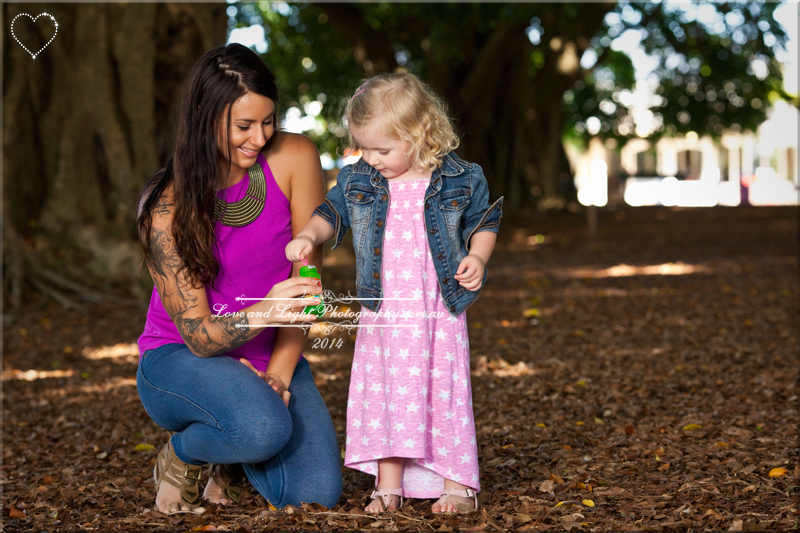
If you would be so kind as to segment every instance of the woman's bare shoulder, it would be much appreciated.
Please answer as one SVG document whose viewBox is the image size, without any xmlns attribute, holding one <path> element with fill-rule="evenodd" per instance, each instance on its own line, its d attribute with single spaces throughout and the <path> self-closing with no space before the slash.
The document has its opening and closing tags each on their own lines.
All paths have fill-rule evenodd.
<svg viewBox="0 0 800 533">
<path fill-rule="evenodd" d="M 288 159 L 292 159 L 296 157 L 308 157 L 313 156 L 318 158 L 319 154 L 316 146 L 310 138 L 301 134 L 283 131 L 277 131 L 275 135 L 273 142 L 269 149 L 265 152 L 265 156 L 269 161 L 273 159 L 279 160 Z"/>
</svg>

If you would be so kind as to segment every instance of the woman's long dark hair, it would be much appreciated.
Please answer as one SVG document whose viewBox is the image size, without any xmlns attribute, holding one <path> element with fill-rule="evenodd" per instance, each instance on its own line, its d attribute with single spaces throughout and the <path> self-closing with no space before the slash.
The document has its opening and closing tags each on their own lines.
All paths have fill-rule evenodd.
<svg viewBox="0 0 800 533">
<path fill-rule="evenodd" d="M 145 187 L 139 202 L 138 231 L 147 264 L 156 267 L 152 247 L 151 236 L 153 209 L 168 187 L 173 185 L 173 211 L 172 234 L 187 280 L 195 287 L 213 282 L 219 273 L 219 264 L 212 251 L 215 245 L 214 224 L 214 200 L 218 189 L 224 187 L 228 173 L 222 169 L 220 161 L 225 160 L 230 164 L 229 134 L 231 105 L 248 92 L 262 95 L 277 103 L 278 93 L 274 76 L 255 52 L 240 44 L 231 43 L 208 51 L 197 62 L 184 89 L 175 148 L 173 158 Z M 222 123 L 225 134 L 225 154 L 220 153 L 218 134 Z"/>
</svg>

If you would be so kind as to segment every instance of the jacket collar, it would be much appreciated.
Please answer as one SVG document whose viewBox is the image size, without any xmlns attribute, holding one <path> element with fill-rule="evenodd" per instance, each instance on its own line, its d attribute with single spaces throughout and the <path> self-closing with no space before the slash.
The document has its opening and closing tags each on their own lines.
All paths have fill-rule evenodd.
<svg viewBox="0 0 800 533">
<path fill-rule="evenodd" d="M 444 156 L 442 166 L 433 173 L 432 181 L 435 181 L 439 174 L 443 177 L 456 176 L 465 173 L 469 164 L 459 158 L 453 151 Z M 378 186 L 383 178 L 375 168 L 366 163 L 363 159 L 359 159 L 351 168 L 351 172 L 361 174 L 368 176 L 373 186 Z"/>
</svg>

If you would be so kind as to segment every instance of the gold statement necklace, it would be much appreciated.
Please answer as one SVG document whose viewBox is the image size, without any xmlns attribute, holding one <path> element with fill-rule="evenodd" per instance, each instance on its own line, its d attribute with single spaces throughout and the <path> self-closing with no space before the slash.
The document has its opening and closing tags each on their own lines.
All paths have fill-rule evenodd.
<svg viewBox="0 0 800 533">
<path fill-rule="evenodd" d="M 243 227 L 256 220 L 263 210 L 266 196 L 266 184 L 263 169 L 256 163 L 248 169 L 250 181 L 244 197 L 236 202 L 229 203 L 217 197 L 215 201 L 214 216 L 221 224 L 231 227 Z"/>
</svg>

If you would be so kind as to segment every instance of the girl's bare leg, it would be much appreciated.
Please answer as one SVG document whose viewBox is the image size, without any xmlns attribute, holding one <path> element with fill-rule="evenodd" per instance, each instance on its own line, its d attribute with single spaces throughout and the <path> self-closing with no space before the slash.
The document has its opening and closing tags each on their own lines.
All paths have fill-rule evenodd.
<svg viewBox="0 0 800 533">
<path fill-rule="evenodd" d="M 392 457 L 378 460 L 378 479 L 377 490 L 384 489 L 397 489 L 401 488 L 403 470 L 405 458 Z M 376 498 L 366 506 L 365 511 L 369 513 L 379 513 L 384 511 L 380 499 Z M 391 511 L 397 510 L 400 504 L 400 500 L 399 496 L 391 496 L 391 502 L 388 502 L 386 510 Z"/>
</svg>

